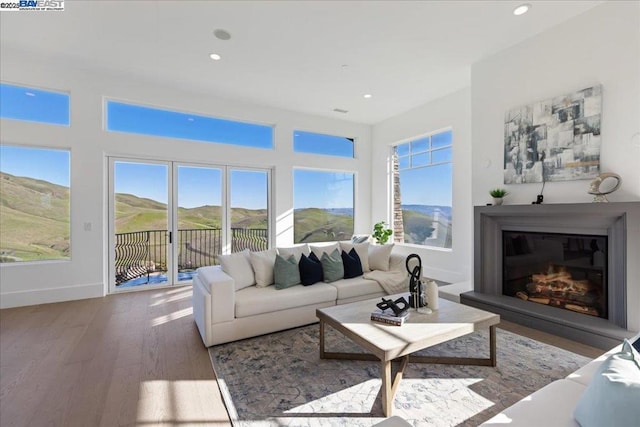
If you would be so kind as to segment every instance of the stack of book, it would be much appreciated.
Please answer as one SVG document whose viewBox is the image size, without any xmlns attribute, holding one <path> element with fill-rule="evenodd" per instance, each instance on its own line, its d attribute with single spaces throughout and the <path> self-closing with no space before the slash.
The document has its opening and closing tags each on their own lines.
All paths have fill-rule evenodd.
<svg viewBox="0 0 640 427">
<path fill-rule="evenodd" d="M 400 316 L 396 316 L 394 312 L 390 310 L 383 310 L 377 309 L 371 313 L 371 320 L 377 322 L 382 323 L 399 326 L 403 324 L 408 317 L 409 311 L 407 310 L 402 314 Z"/>
</svg>

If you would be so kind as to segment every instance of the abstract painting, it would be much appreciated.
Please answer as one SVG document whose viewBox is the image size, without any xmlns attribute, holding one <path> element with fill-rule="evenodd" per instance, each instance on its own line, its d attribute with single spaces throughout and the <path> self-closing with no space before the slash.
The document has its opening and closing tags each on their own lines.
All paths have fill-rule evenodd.
<svg viewBox="0 0 640 427">
<path fill-rule="evenodd" d="M 592 87 L 513 109 L 505 114 L 504 143 L 504 184 L 532 183 L 589 179 L 595 178 L 600 172 L 602 85 Z"/>
</svg>

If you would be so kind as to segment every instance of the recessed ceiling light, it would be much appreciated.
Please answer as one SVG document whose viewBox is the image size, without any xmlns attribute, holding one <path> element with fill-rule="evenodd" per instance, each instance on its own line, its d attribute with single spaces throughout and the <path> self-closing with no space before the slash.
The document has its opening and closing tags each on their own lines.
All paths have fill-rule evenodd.
<svg viewBox="0 0 640 427">
<path fill-rule="evenodd" d="M 225 41 L 230 39 L 231 37 L 230 33 L 228 31 L 221 29 L 215 29 L 213 33 L 215 37 L 221 40 L 223 40 Z"/>
<path fill-rule="evenodd" d="M 519 16 L 524 14 L 528 12 L 531 6 L 532 5 L 526 4 L 522 4 L 514 9 L 513 12 L 514 15 Z"/>
<path fill-rule="evenodd" d="M 212 60 L 216 60 L 216 61 L 221 59 L 221 56 L 220 55 L 215 53 L 212 53 L 209 55 Z"/>
<path fill-rule="evenodd" d="M 364 94 L 364 98 L 367 98 L 368 99 L 372 97 L 372 95 L 370 94 Z"/>
<path fill-rule="evenodd" d="M 35 93 L 31 92 L 25 92 L 25 95 L 31 97 L 35 97 L 36 95 Z"/>
</svg>

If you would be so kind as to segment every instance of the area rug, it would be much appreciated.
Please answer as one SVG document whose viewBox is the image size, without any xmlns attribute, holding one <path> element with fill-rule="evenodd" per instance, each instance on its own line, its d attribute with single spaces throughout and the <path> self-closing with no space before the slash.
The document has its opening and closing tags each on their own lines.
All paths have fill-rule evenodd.
<svg viewBox="0 0 640 427">
<path fill-rule="evenodd" d="M 380 375 L 379 362 L 319 359 L 319 326 L 317 324 L 212 347 L 209 352 L 233 426 L 370 426 L 384 419 L 380 397 Z M 415 426 L 476 426 L 532 392 L 557 379 L 561 379 L 586 363 L 591 359 L 497 328 L 497 367 L 467 366 L 462 365 L 408 364 L 394 400 L 393 414 L 402 417 Z M 488 357 L 488 331 L 474 333 L 425 350 L 417 354 L 464 357 Z M 335 330 L 326 327 L 326 351 L 364 351 Z"/>
</svg>

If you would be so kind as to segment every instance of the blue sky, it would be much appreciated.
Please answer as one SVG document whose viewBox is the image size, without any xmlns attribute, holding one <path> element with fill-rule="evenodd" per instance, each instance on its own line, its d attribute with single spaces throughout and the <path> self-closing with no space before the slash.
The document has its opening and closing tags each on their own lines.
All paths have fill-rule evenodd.
<svg viewBox="0 0 640 427">
<path fill-rule="evenodd" d="M 68 150 L 40 149 L 36 149 L 24 147 L 10 146 L 0 145 L 0 171 L 17 176 L 24 176 L 42 180 L 68 187 L 70 182 L 69 169 L 70 156 Z"/>
<path fill-rule="evenodd" d="M 271 126 L 237 122 L 196 115 L 125 104 L 109 101 L 108 128 L 112 130 L 167 136 L 176 136 L 204 141 L 214 140 L 260 148 L 272 148 L 272 130 Z M 69 96 L 65 94 L 4 84 L 1 88 L 0 117 L 43 122 L 61 125 L 69 125 Z M 353 173 L 347 173 L 294 169 L 294 208 L 318 207 L 323 208 L 353 208 Z M 38 149 L 0 146 L 0 170 L 17 176 L 27 176 L 69 187 L 69 152 L 64 150 Z M 451 164 L 401 172 L 402 198 L 404 204 L 451 205 Z M 115 191 L 167 203 L 168 165 L 116 162 Z M 178 206 L 189 208 L 206 205 L 221 205 L 221 185 L 222 173 L 221 169 L 180 166 L 178 174 Z M 267 172 L 233 169 L 230 175 L 230 206 L 254 209 L 267 209 Z M 294 151 L 327 154 L 352 158 L 354 145 L 350 138 L 300 131 L 294 131 Z"/>
</svg>

